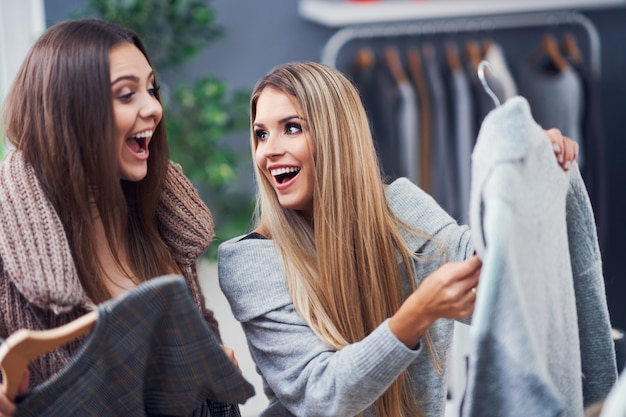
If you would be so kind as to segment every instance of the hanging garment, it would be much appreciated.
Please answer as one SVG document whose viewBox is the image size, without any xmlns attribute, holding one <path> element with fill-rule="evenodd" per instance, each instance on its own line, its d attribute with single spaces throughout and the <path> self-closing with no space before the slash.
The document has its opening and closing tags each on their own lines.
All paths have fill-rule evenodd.
<svg viewBox="0 0 626 417">
<path fill-rule="evenodd" d="M 355 84 L 361 94 L 364 106 L 371 123 L 375 146 L 381 162 L 383 173 L 389 181 L 401 176 L 399 157 L 399 135 L 398 116 L 402 99 L 396 83 L 386 63 L 381 59 L 374 59 L 371 66 L 353 65 L 348 72 L 348 76 Z"/>
<path fill-rule="evenodd" d="M 147 281 L 119 298 L 113 299 L 98 306 L 98 319 L 80 350 L 58 373 L 17 400 L 17 417 L 45 416 L 50 417 L 86 416 L 240 416 L 237 403 L 243 403 L 254 394 L 254 388 L 243 377 L 221 348 L 217 339 L 196 307 L 184 279 L 174 274 Z"/>
<path fill-rule="evenodd" d="M 519 94 L 527 99 L 531 107 L 533 116 L 537 123 L 546 129 L 554 127 L 559 128 L 563 133 L 579 144 L 579 150 L 577 161 L 580 169 L 584 171 L 586 158 L 585 149 L 581 132 L 583 104 L 583 97 L 581 81 L 570 65 L 566 65 L 562 70 L 548 70 L 538 67 L 531 62 L 527 61 L 517 67 L 518 71 L 518 82 Z M 553 66 L 550 60 L 547 65 Z"/>
<path fill-rule="evenodd" d="M 583 151 L 586 156 L 584 169 L 582 169 L 582 173 L 594 211 L 598 233 L 598 237 L 601 251 L 607 248 L 608 220 L 608 194 L 606 168 L 607 164 L 606 149 L 606 142 L 602 120 L 602 102 L 599 95 L 598 86 L 585 62 L 581 60 L 570 59 L 570 63 L 579 77 L 582 84 L 583 102 L 581 130 Z"/>
<path fill-rule="evenodd" d="M 614 346 L 611 336 L 601 262 L 592 210 L 577 164 L 565 173 L 557 163 L 551 144 L 542 128 L 533 120 L 528 103 L 523 97 L 514 97 L 488 115 L 482 125 L 472 156 L 472 184 L 470 204 L 470 222 L 474 246 L 483 263 L 471 331 L 472 343 L 468 369 L 468 383 L 462 411 L 464 417 L 581 416 L 584 406 L 602 399 L 609 392 L 617 377 Z"/>
<path fill-rule="evenodd" d="M 419 177 L 419 181 L 418 185 L 427 193 L 431 193 L 431 162 L 432 164 L 431 156 L 432 142 L 431 138 L 432 122 L 430 93 L 428 84 L 426 80 L 418 47 L 409 47 L 407 53 L 408 68 L 417 98 L 418 106 L 418 127 L 419 131 L 418 144 L 419 142 L 418 155 Z"/>
<path fill-rule="evenodd" d="M 397 84 L 400 99 L 399 104 L 396 122 L 398 126 L 398 161 L 400 164 L 399 175 L 409 178 L 414 183 L 419 184 L 419 170 L 418 163 L 419 159 L 418 150 L 419 152 L 418 134 L 419 128 L 418 123 L 419 119 L 418 116 L 419 112 L 416 94 L 401 61 L 397 47 L 393 45 L 388 45 L 385 49 L 385 59 L 393 79 Z"/>
<path fill-rule="evenodd" d="M 432 183 L 431 194 L 440 205 L 455 219 L 459 219 L 458 191 L 456 181 L 457 176 L 456 169 L 454 144 L 451 138 L 451 133 L 449 129 L 449 104 L 441 71 L 441 67 L 435 48 L 432 44 L 425 44 L 422 49 L 425 73 L 431 90 L 432 110 L 431 114 L 433 118 L 432 127 L 432 162 L 431 166 L 433 170 L 431 174 Z"/>
<path fill-rule="evenodd" d="M 468 224 L 467 214 L 469 205 L 471 158 L 471 154 L 475 141 L 475 118 L 472 94 L 470 82 L 459 58 L 456 45 L 448 44 L 446 49 L 450 71 L 448 80 L 451 97 L 451 121 L 453 126 L 452 137 L 456 154 L 457 174 L 456 182 L 458 189 L 458 201 L 459 223 Z"/>
</svg>

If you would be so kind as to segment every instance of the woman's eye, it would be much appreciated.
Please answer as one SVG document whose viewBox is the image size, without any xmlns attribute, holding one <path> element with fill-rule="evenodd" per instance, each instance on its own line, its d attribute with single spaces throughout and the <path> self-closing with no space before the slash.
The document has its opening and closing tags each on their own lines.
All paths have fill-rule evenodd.
<svg viewBox="0 0 626 417">
<path fill-rule="evenodd" d="M 255 130 L 255 137 L 259 140 L 263 141 L 268 139 L 269 138 L 269 134 L 267 131 L 261 130 Z"/>
<path fill-rule="evenodd" d="M 157 95 L 156 94 L 160 89 L 160 85 L 156 85 L 148 89 L 149 94 L 153 96 Z"/>
<path fill-rule="evenodd" d="M 302 130 L 302 128 L 300 124 L 294 123 L 288 123 L 286 126 L 286 133 L 291 134 L 296 134 L 301 132 Z"/>
<path fill-rule="evenodd" d="M 118 98 L 123 101 L 129 101 L 135 93 L 136 92 L 131 92 L 127 93 L 118 95 Z"/>
</svg>

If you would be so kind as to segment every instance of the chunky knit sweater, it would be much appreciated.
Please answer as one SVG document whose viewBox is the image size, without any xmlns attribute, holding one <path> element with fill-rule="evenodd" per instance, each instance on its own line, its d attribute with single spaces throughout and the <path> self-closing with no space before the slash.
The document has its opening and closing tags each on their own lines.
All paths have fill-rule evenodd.
<svg viewBox="0 0 626 417">
<path fill-rule="evenodd" d="M 11 151 L 0 165 L 0 263 L 0 337 L 4 338 L 21 328 L 40 330 L 57 327 L 72 321 L 95 307 L 81 285 L 67 238 L 59 218 L 52 205 L 46 196 L 32 168 L 25 160 L 19 151 Z M 170 163 L 157 211 L 157 218 L 161 235 L 171 251 L 187 283 L 194 301 L 209 324 L 219 337 L 218 327 L 212 311 L 207 310 L 197 275 L 196 260 L 207 248 L 213 237 L 213 221 L 210 212 L 190 182 L 174 164 Z M 31 364 L 31 387 L 40 384 L 63 367 L 81 345 L 80 339 L 40 357 Z"/>
</svg>

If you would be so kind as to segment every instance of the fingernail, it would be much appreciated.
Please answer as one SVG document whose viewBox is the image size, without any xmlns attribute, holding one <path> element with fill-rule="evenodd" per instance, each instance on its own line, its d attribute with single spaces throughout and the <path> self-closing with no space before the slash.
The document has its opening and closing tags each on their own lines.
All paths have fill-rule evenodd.
<svg viewBox="0 0 626 417">
<path fill-rule="evenodd" d="M 571 166 L 571 161 L 566 161 L 568 162 L 565 162 L 564 166 L 565 170 L 569 170 Z"/>
<path fill-rule="evenodd" d="M 553 144 L 553 148 L 556 153 L 560 153 L 560 149 L 559 145 L 555 144 Z"/>
<path fill-rule="evenodd" d="M 559 154 L 557 157 L 559 163 L 563 163 L 563 158 L 564 158 L 562 154 Z"/>
</svg>

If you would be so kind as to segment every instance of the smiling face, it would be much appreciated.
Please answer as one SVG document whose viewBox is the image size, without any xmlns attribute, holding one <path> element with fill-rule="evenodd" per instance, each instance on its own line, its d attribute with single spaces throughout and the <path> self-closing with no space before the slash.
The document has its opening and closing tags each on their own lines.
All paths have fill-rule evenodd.
<svg viewBox="0 0 626 417">
<path fill-rule="evenodd" d="M 140 181 L 147 175 L 147 162 L 149 155 L 149 145 L 152 135 L 162 116 L 162 106 L 155 96 L 157 90 L 153 70 L 144 56 L 138 48 L 130 43 L 122 43 L 112 48 L 109 54 L 111 84 L 116 138 L 118 146 L 118 174 L 120 179 L 132 181 Z"/>
<path fill-rule="evenodd" d="M 255 160 L 258 168 L 272 185 L 282 206 L 289 209 L 300 211 L 308 218 L 312 218 L 315 170 L 314 163 L 314 153 L 307 122 L 303 117 L 303 112 L 301 107 L 294 97 L 269 87 L 263 90 L 259 96 L 256 105 L 256 114 L 253 124 L 254 134 L 256 143 Z"/>
</svg>

